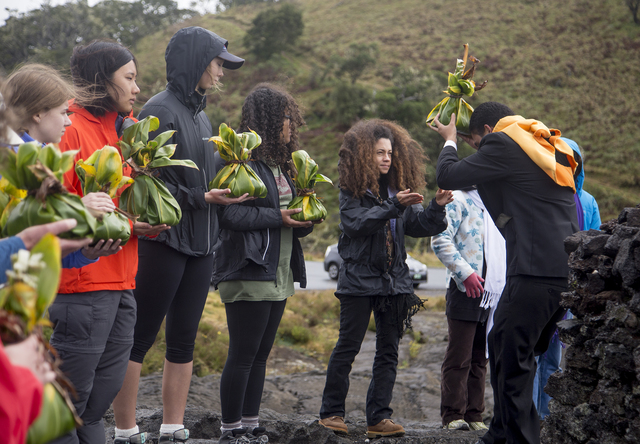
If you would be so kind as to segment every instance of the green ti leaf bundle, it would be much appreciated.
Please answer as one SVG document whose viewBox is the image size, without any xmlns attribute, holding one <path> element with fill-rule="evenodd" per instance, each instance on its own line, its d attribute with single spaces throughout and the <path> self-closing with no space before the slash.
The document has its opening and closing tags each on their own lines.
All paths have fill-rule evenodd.
<svg viewBox="0 0 640 444">
<path fill-rule="evenodd" d="M 159 118 L 152 116 L 149 116 L 124 130 L 122 139 L 118 144 L 124 159 L 131 166 L 133 182 L 120 196 L 120 208 L 130 214 L 139 215 L 138 220 L 153 225 L 165 224 L 171 226 L 177 225 L 180 221 L 182 214 L 179 205 L 162 180 L 156 177 L 159 173 L 158 168 L 173 166 L 183 166 L 198 169 L 195 163 L 190 160 L 177 160 L 171 159 L 176 149 L 176 144 L 164 145 L 172 137 L 175 131 L 167 131 L 157 135 L 155 139 L 149 141 L 149 133 L 159 128 Z"/>
<path fill-rule="evenodd" d="M 327 211 L 317 197 L 313 188 L 317 182 L 324 182 L 333 184 L 329 178 L 317 172 L 318 168 L 317 164 L 309 155 L 305 150 L 299 150 L 292 153 L 292 157 L 297 174 L 294 180 L 294 184 L 296 188 L 297 196 L 288 204 L 288 209 L 302 208 L 301 212 L 291 215 L 292 219 L 299 221 L 315 221 L 323 219 L 327 216 Z"/>
<path fill-rule="evenodd" d="M 429 114 L 426 121 L 427 125 L 435 126 L 434 119 L 439 114 L 438 120 L 444 125 L 448 125 L 451 120 L 451 116 L 454 112 L 456 116 L 456 128 L 458 132 L 465 135 L 469 135 L 469 123 L 473 108 L 464 100 L 464 96 L 471 97 L 475 91 L 481 90 L 488 83 L 485 80 L 481 85 L 476 85 L 472 78 L 475 72 L 476 64 L 481 61 L 470 55 L 472 66 L 468 69 L 466 69 L 468 54 L 468 44 L 464 44 L 464 54 L 463 59 L 457 59 L 456 69 L 454 73 L 449 72 L 448 81 L 448 88 L 444 92 L 448 94 Z"/>
<path fill-rule="evenodd" d="M 94 151 L 85 162 L 82 158 L 76 162 L 75 170 L 82 185 L 84 195 L 93 192 L 103 192 L 109 195 L 112 199 L 116 197 L 118 189 L 128 184 L 134 183 L 132 179 L 123 175 L 123 166 L 120 153 L 115 147 L 106 146 L 101 149 Z M 128 241 L 131 234 L 129 219 L 121 212 L 117 211 L 95 215 L 98 220 L 94 240 L 120 239 L 123 247 Z"/>
<path fill-rule="evenodd" d="M 30 251 L 22 250 L 12 256 L 13 268 L 7 272 L 8 283 L 0 291 L 0 337 L 5 344 L 13 344 L 26 339 L 30 334 L 35 334 L 40 342 L 45 343 L 45 339 L 39 326 L 49 325 L 44 315 L 56 296 L 60 278 L 61 260 L 59 241 L 53 234 L 47 234 Z M 57 376 L 56 381 L 45 385 L 41 412 L 28 431 L 27 444 L 44 444 L 69 432 L 82 423 L 75 410 L 67 392 L 68 382 L 51 357 L 51 353 L 43 347 L 42 352 L 51 365 Z"/>
<path fill-rule="evenodd" d="M 0 174 L 16 189 L 27 191 L 27 196 L 16 205 L 7 217 L 3 230 L 3 236 L 12 236 L 29 227 L 71 218 L 76 219 L 78 223 L 74 229 L 60 234 L 61 237 L 70 238 L 92 237 L 96 228 L 96 219 L 88 210 L 78 196 L 68 193 L 62 184 L 63 174 L 73 167 L 74 158 L 78 151 L 68 151 L 61 153 L 58 147 L 52 144 L 41 147 L 36 141 L 19 145 L 17 153 L 7 148 L 0 148 Z"/>
<path fill-rule="evenodd" d="M 226 164 L 209 184 L 209 189 L 231 189 L 229 196 L 238 198 L 246 193 L 251 197 L 265 198 L 267 194 L 267 187 L 248 164 L 251 157 L 251 151 L 260 145 L 262 141 L 261 137 L 254 131 L 246 132 L 238 134 L 224 123 L 219 126 L 219 135 L 208 140 L 215 142 L 222 159 L 226 161 Z"/>
</svg>

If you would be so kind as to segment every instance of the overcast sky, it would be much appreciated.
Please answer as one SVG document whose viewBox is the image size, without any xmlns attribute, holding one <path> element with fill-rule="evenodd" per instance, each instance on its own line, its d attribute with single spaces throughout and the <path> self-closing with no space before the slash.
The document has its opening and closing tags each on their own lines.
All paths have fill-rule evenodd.
<svg viewBox="0 0 640 444">
<path fill-rule="evenodd" d="M 17 10 L 20 12 L 25 12 L 39 8 L 41 4 L 45 3 L 46 0 L 0 0 L 0 26 L 2 26 L 9 15 L 6 9 Z M 184 9 L 191 8 L 191 4 L 194 0 L 177 0 L 180 9 Z M 207 8 L 210 11 L 214 11 L 217 1 L 213 0 L 209 0 Z M 50 0 L 51 5 L 57 5 L 65 3 L 69 0 Z M 92 6 L 99 2 L 99 0 L 88 0 L 89 5 Z M 203 12 L 201 8 L 195 8 Z"/>
</svg>

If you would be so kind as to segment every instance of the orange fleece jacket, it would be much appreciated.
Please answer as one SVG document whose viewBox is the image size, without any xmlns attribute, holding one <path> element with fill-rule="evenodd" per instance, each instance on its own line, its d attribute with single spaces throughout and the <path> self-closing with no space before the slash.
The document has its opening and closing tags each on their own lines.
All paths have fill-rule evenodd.
<svg viewBox="0 0 640 444">
<path fill-rule="evenodd" d="M 59 292 L 64 294 L 106 290 L 122 290 L 135 288 L 135 278 L 138 266 L 138 239 L 133 234 L 130 239 L 120 252 L 113 255 L 100 258 L 97 262 L 78 269 L 63 269 L 60 283 Z M 119 139 L 115 127 L 117 112 L 110 112 L 100 117 L 94 116 L 85 109 L 71 104 L 70 108 L 72 125 L 68 127 L 60 143 L 61 151 L 75 150 L 80 149 L 74 160 L 86 159 L 95 151 L 107 145 L 115 146 Z M 82 187 L 76 173 L 75 166 L 65 174 L 64 184 L 69 192 L 83 196 Z M 113 201 L 118 206 L 119 196 L 126 187 L 122 187 L 118 192 L 118 196 Z M 130 175 L 130 168 L 126 166 L 124 172 L 125 177 Z"/>
</svg>

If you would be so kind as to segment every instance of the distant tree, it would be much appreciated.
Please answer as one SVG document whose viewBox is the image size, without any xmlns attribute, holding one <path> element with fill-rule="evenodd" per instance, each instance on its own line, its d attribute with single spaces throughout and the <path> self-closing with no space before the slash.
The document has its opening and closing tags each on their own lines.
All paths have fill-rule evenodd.
<svg viewBox="0 0 640 444">
<path fill-rule="evenodd" d="M 251 27 L 244 38 L 244 45 L 252 51 L 259 59 L 266 60 L 270 58 L 275 53 L 294 46 L 296 42 L 303 32 L 304 26 L 301 10 L 290 4 L 285 4 L 278 8 L 270 8 L 258 14 L 254 19 Z"/>
<path fill-rule="evenodd" d="M 0 27 L 0 66 L 7 72 L 18 64 L 30 60 L 51 64 L 59 67 L 67 66 L 72 49 L 75 45 L 101 36 L 92 17 L 87 1 L 83 0 L 76 3 L 67 3 L 56 7 L 46 3 L 40 8 L 8 18 L 4 26 Z"/>
<path fill-rule="evenodd" d="M 378 57 L 379 52 L 377 43 L 365 44 L 354 44 L 356 43 L 350 45 L 344 58 L 338 59 L 337 64 L 337 75 L 340 76 L 346 74 L 350 77 L 353 85 L 360 78 L 366 69 L 374 65 Z"/>
<path fill-rule="evenodd" d="M 63 69 L 67 68 L 73 47 L 79 44 L 87 43 L 96 38 L 111 38 L 131 48 L 141 38 L 171 24 L 197 14 L 189 10 L 180 10 L 174 0 L 138 0 L 132 3 L 119 0 L 107 0 L 90 7 L 87 0 L 76 0 L 55 6 L 45 3 L 38 9 L 10 16 L 0 30 L 0 70 L 7 72 L 19 64 L 28 61 L 50 64 Z"/>
<path fill-rule="evenodd" d="M 193 11 L 179 9 L 176 0 L 139 0 L 132 3 L 119 0 L 104 0 L 93 7 L 93 16 L 99 18 L 102 25 L 102 33 L 128 47 L 132 47 L 144 36 L 158 31 L 165 27 L 196 15 Z"/>
<path fill-rule="evenodd" d="M 344 82 L 340 82 L 332 91 L 330 97 L 332 105 L 332 113 L 337 123 L 347 126 L 352 124 L 356 120 L 366 117 L 368 109 L 372 99 L 372 91 L 369 89 L 359 84 L 351 84 Z"/>
<path fill-rule="evenodd" d="M 638 13 L 640 9 L 640 0 L 625 0 L 627 5 L 632 13 L 634 22 L 637 24 L 640 24 L 640 18 L 638 15 Z"/>
<path fill-rule="evenodd" d="M 275 3 L 279 0 L 219 0 L 218 4 L 224 8 L 221 9 L 227 9 L 234 6 L 241 6 L 250 4 L 265 3 Z"/>
</svg>

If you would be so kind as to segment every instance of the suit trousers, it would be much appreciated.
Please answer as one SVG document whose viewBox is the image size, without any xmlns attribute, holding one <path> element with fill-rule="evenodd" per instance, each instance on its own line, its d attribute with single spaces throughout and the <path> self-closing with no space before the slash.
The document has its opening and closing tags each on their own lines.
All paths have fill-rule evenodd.
<svg viewBox="0 0 640 444">
<path fill-rule="evenodd" d="M 320 413 L 322 419 L 333 416 L 345 416 L 345 402 L 349 387 L 349 375 L 354 360 L 359 351 L 369 324 L 374 297 L 364 296 L 350 296 L 340 295 L 340 323 L 339 338 L 330 358 Z M 384 419 L 389 419 L 393 411 L 390 406 L 397 372 L 399 333 L 390 310 L 384 312 L 373 310 L 376 327 L 376 347 L 371 380 L 368 390 L 366 404 L 366 417 L 368 426 L 374 426 Z"/>
<path fill-rule="evenodd" d="M 468 422 L 482 422 L 482 415 L 485 406 L 484 402 L 485 384 L 487 361 L 485 353 L 485 334 L 486 323 L 458 320 L 447 317 L 448 327 L 448 344 L 441 370 L 441 414 L 443 426 L 454 420 L 463 419 Z"/>
<path fill-rule="evenodd" d="M 494 393 L 494 416 L 491 422 L 490 429 L 481 439 L 486 444 L 540 444 L 540 425 L 538 415 L 532 397 L 536 366 L 535 356 L 545 353 L 550 340 L 566 310 L 559 305 L 562 292 L 567 290 L 567 278 L 543 277 L 516 275 L 507 277 L 507 282 L 494 316 L 494 325 L 489 335 L 489 349 L 491 380 Z"/>
</svg>

